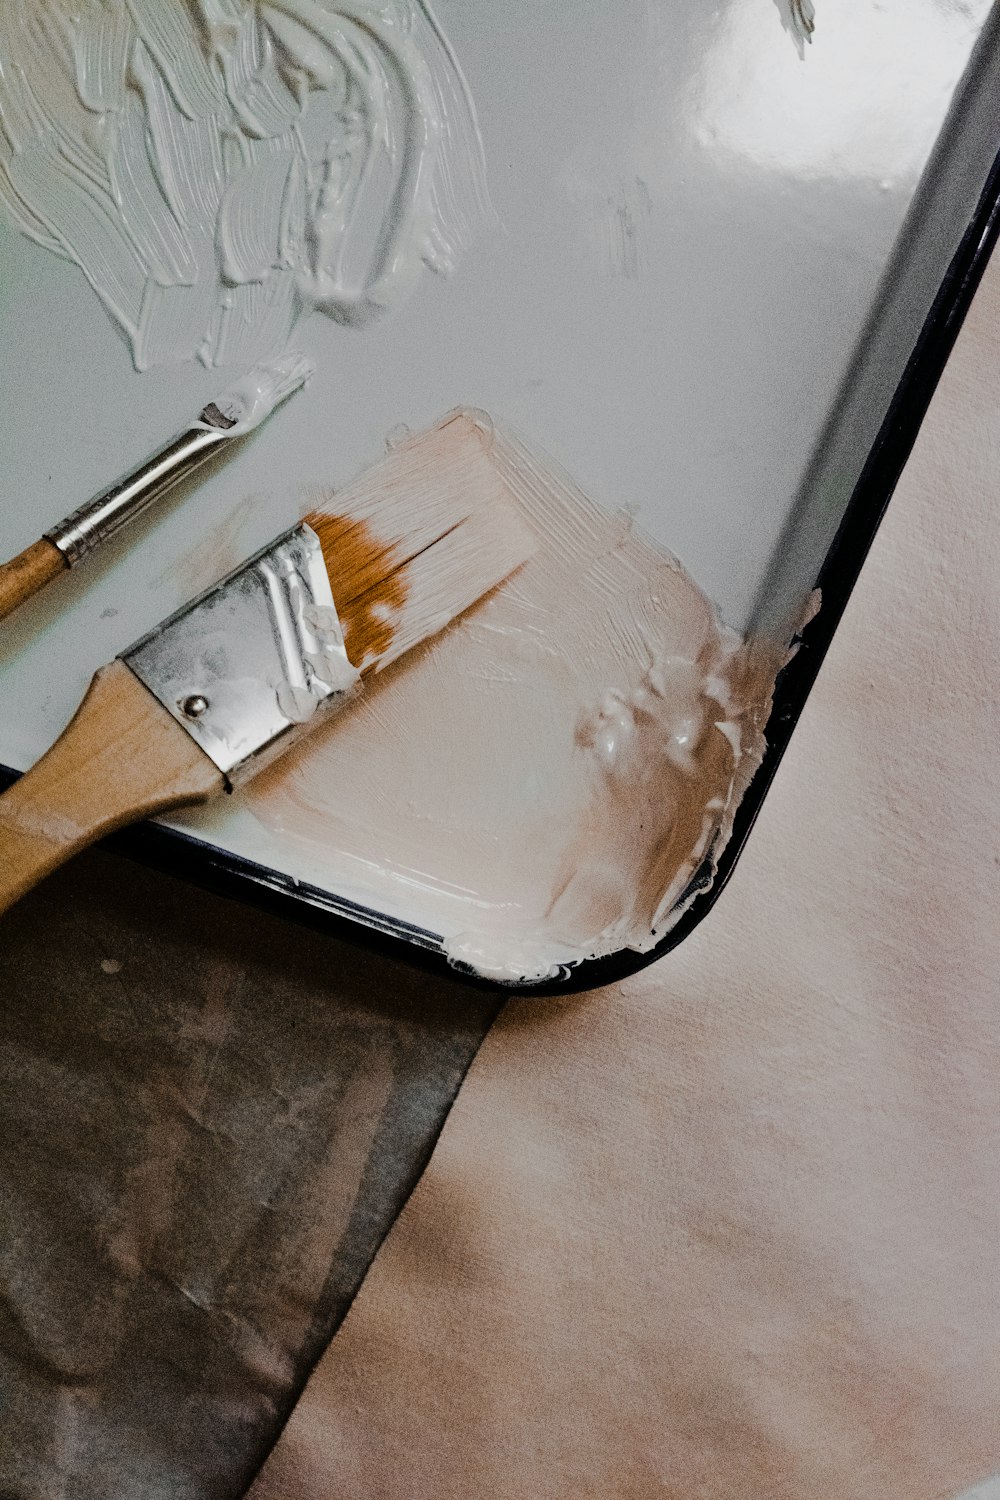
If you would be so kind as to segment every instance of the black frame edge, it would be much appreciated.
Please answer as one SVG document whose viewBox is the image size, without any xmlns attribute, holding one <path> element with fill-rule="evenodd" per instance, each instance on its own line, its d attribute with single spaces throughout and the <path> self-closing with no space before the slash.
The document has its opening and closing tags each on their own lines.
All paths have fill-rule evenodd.
<svg viewBox="0 0 1000 1500">
<path fill-rule="evenodd" d="M 803 631 L 795 654 L 779 675 L 766 731 L 767 745 L 764 757 L 737 811 L 731 836 L 722 852 L 710 888 L 695 896 L 679 920 L 657 945 L 645 953 L 625 949 L 566 968 L 558 978 L 502 984 L 449 964 L 439 937 L 222 850 L 189 834 L 157 824 L 144 824 L 111 837 L 103 846 L 222 896 L 239 900 L 431 972 L 458 977 L 473 988 L 529 997 L 566 996 L 605 986 L 634 975 L 678 946 L 709 913 L 735 868 L 814 683 L 914 443 L 1000 233 L 1000 155 L 995 160 L 973 216 L 942 283 L 815 584 L 822 592 L 822 609 Z M 0 791 L 17 779 L 18 773 L 0 765 Z"/>
</svg>

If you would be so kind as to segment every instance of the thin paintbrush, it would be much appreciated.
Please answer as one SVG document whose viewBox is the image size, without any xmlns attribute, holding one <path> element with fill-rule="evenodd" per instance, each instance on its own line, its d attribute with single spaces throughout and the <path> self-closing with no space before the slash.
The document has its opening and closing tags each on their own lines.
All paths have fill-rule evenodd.
<svg viewBox="0 0 1000 1500">
<path fill-rule="evenodd" d="M 386 495 L 361 519 L 315 514 L 267 548 L 98 671 L 78 712 L 55 745 L 0 798 L 0 912 L 72 855 L 112 831 L 149 816 L 206 801 L 250 777 L 363 689 L 362 679 L 438 632 L 517 569 L 535 550 L 534 539 L 515 511 L 501 504 L 474 509 L 470 502 L 432 493 Z"/>
<path fill-rule="evenodd" d="M 224 395 L 207 404 L 196 419 L 147 460 L 79 508 L 9 562 L 0 565 L 0 620 L 124 527 L 224 445 L 259 426 L 279 404 L 303 384 L 313 367 L 301 354 L 291 353 L 255 368 Z"/>
</svg>

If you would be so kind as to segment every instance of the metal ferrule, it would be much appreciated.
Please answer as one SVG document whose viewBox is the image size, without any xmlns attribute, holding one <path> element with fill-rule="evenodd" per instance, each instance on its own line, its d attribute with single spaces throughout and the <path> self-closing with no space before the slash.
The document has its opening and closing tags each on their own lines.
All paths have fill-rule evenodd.
<svg viewBox="0 0 1000 1500">
<path fill-rule="evenodd" d="M 121 655 L 121 659 L 216 764 L 232 788 L 283 751 L 322 714 L 327 714 L 351 697 L 360 676 L 348 660 L 319 539 L 304 523 L 269 545 L 225 580 L 182 609 Z"/>
<path fill-rule="evenodd" d="M 193 425 L 180 433 L 155 454 L 100 494 L 88 501 L 44 535 L 63 553 L 68 566 L 74 566 L 88 553 L 141 513 L 183 478 L 194 471 L 227 436 L 227 429 L 236 424 L 212 403 L 201 414 L 197 422 L 208 425 Z"/>
</svg>

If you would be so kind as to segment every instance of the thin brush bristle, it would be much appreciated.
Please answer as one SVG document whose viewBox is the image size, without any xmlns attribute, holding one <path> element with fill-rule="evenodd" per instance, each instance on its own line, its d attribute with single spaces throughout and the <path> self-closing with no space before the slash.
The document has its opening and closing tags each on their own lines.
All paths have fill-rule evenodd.
<svg viewBox="0 0 1000 1500">
<path fill-rule="evenodd" d="M 441 630 L 499 585 L 529 559 L 536 547 L 535 537 L 510 504 L 498 504 L 458 517 L 446 532 L 413 553 L 413 536 L 422 532 L 422 524 L 389 542 L 375 535 L 366 521 L 315 513 L 305 518 L 320 539 L 349 659 L 363 674 L 378 671 Z"/>
<path fill-rule="evenodd" d="M 285 400 L 308 381 L 314 369 L 312 362 L 299 351 L 288 351 L 276 359 L 258 365 L 212 404 L 227 421 L 225 429 L 227 437 L 238 437 L 256 428 Z M 219 422 L 208 420 L 204 417 L 194 425 L 218 428 Z"/>
</svg>

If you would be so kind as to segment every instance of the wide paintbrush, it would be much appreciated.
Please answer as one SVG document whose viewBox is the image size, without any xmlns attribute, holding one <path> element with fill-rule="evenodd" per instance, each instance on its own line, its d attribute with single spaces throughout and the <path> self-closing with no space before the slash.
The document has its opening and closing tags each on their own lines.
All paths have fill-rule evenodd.
<svg viewBox="0 0 1000 1500">
<path fill-rule="evenodd" d="M 502 506 L 474 509 L 431 485 L 419 496 L 384 493 L 362 515 L 342 516 L 315 513 L 98 671 L 75 717 L 49 751 L 0 798 L 0 912 L 67 859 L 108 833 L 150 816 L 208 801 L 246 780 L 365 688 L 362 680 L 438 632 L 514 572 L 535 550 L 534 538 L 514 510 Z"/>
</svg>

